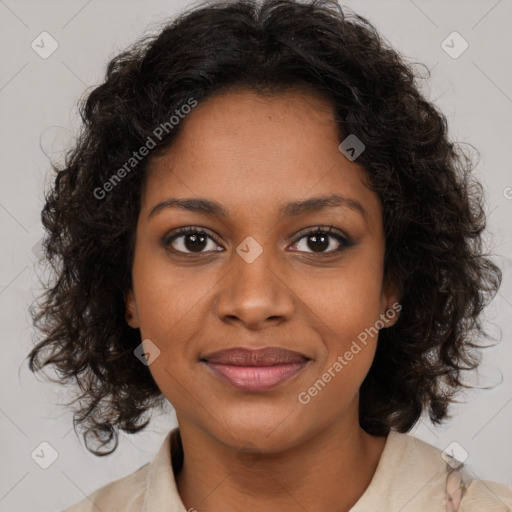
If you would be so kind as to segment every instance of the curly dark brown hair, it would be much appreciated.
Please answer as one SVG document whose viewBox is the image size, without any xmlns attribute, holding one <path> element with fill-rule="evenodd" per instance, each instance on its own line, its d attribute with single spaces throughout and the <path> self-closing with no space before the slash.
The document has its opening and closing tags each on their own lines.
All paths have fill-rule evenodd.
<svg viewBox="0 0 512 512">
<path fill-rule="evenodd" d="M 436 424 L 448 416 L 448 407 L 463 386 L 462 370 L 476 368 L 480 360 L 479 338 L 488 337 L 479 315 L 501 286 L 501 271 L 482 250 L 485 218 L 482 186 L 472 177 L 472 159 L 448 138 L 446 117 L 421 94 L 418 81 L 423 78 L 414 63 L 407 63 L 378 33 L 366 19 L 340 8 L 335 1 L 243 0 L 196 6 L 165 24 L 155 35 L 147 35 L 109 61 L 104 82 L 79 103 L 83 129 L 61 165 L 52 164 L 56 175 L 51 190 L 47 191 L 41 220 L 47 233 L 42 246 L 54 272 L 52 280 L 31 309 L 34 324 L 43 335 L 27 357 L 33 372 L 52 364 L 59 376 L 57 382 L 78 384 L 79 392 L 73 422 L 83 428 L 86 447 L 98 456 L 113 452 L 117 447 L 119 429 L 132 434 L 146 427 L 150 420 L 145 414 L 165 401 L 149 370 L 133 354 L 141 339 L 140 330 L 130 328 L 125 321 L 125 292 L 130 289 L 135 230 L 148 161 L 171 144 L 180 130 L 179 124 L 155 138 L 155 128 L 168 121 L 192 97 L 198 102 L 234 87 L 248 88 L 261 94 L 276 94 L 296 87 L 319 93 L 333 105 L 341 138 L 354 133 L 367 147 L 357 160 L 369 174 L 371 187 L 382 200 L 386 243 L 384 275 L 398 286 L 402 308 L 399 319 L 392 327 L 381 330 L 374 362 L 360 390 L 360 425 L 372 435 L 385 435 L 392 428 L 404 433 L 410 430 L 425 411 Z M 115 183 L 111 178 L 151 137 L 156 143 L 147 156 Z M 109 451 L 92 450 L 87 444 L 90 434 L 103 446 L 114 444 Z M 111 191 L 104 193 L 107 181 Z"/>
</svg>

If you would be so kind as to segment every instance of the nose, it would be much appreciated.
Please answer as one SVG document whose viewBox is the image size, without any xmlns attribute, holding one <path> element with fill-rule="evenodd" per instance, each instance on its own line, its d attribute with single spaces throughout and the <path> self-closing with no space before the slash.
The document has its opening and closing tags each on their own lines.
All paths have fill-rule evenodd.
<svg viewBox="0 0 512 512">
<path fill-rule="evenodd" d="M 247 329 L 258 330 L 263 328 L 268 324 L 279 324 L 291 318 L 293 314 L 295 306 L 294 294 L 290 287 L 285 274 L 273 260 L 270 249 L 265 249 L 254 261 L 246 260 L 238 254 L 234 254 L 232 266 L 220 285 L 216 303 L 217 313 L 220 319 L 225 322 L 242 324 Z"/>
</svg>

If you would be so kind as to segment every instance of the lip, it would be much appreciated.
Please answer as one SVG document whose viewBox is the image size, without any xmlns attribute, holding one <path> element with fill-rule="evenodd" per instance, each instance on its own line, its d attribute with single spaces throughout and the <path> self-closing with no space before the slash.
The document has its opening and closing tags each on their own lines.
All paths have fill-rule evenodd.
<svg viewBox="0 0 512 512">
<path fill-rule="evenodd" d="M 271 347 L 255 350 L 239 347 L 213 352 L 200 359 L 218 377 L 240 390 L 253 392 L 269 390 L 289 380 L 303 369 L 311 359 L 299 353 L 278 347 Z"/>
</svg>

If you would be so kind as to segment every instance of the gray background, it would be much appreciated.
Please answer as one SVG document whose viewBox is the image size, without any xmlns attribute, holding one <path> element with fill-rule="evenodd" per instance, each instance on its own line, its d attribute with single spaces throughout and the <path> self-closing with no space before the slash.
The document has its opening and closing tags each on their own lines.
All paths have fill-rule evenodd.
<svg viewBox="0 0 512 512">
<path fill-rule="evenodd" d="M 0 510 L 5 512 L 52 511 L 64 508 L 100 486 L 129 473 L 152 460 L 166 432 L 176 424 L 172 410 L 155 417 L 147 431 L 133 437 L 121 434 L 119 450 L 105 459 L 90 455 L 72 429 L 71 412 L 57 404 L 69 398 L 66 390 L 33 377 L 24 360 L 32 345 L 32 330 L 27 309 L 38 289 L 36 262 L 42 231 L 39 219 L 43 187 L 48 184 L 49 164 L 45 154 L 58 161 L 77 129 L 76 101 L 89 88 L 100 83 L 108 60 L 158 22 L 187 6 L 190 1 L 116 1 L 82 0 L 50 1 L 0 0 L 0 42 L 3 59 L 0 74 L 1 137 L 0 208 L 1 247 L 0 252 L 0 319 L 2 327 L 0 369 Z M 464 402 L 452 409 L 454 418 L 441 427 L 433 427 L 426 418 L 412 432 L 442 450 L 455 440 L 470 454 L 467 463 L 476 477 L 512 484 L 512 342 L 512 240 L 510 236 L 512 211 L 512 175 L 509 162 L 512 137 L 511 0 L 450 1 L 404 0 L 387 1 L 361 0 L 344 3 L 373 21 L 382 34 L 410 60 L 425 63 L 433 72 L 424 92 L 448 115 L 452 138 L 474 144 L 481 154 L 477 172 L 488 194 L 489 231 L 488 242 L 505 274 L 502 289 L 486 313 L 487 330 L 503 340 L 498 346 L 486 350 L 481 375 L 468 380 L 482 387 L 497 385 L 490 389 L 472 390 L 459 398 Z M 51 34 L 60 46 L 47 60 L 40 57 L 30 45 L 44 30 Z M 455 60 L 445 52 L 440 43 L 455 30 L 470 44 L 467 50 Z M 59 453 L 52 466 L 42 469 L 30 455 L 45 440 Z M 461 48 L 459 40 L 449 41 L 453 52 Z"/>
</svg>

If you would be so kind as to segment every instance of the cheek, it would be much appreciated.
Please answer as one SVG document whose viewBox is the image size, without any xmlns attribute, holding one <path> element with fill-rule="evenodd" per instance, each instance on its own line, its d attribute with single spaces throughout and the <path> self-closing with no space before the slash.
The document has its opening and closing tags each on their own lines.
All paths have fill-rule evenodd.
<svg viewBox="0 0 512 512">
<path fill-rule="evenodd" d="M 306 306 L 304 312 L 311 311 L 309 319 L 323 343 L 323 349 L 319 355 L 318 371 L 315 376 L 316 382 L 310 390 L 313 395 L 317 392 L 323 396 L 320 400 L 314 400 L 318 405 L 333 400 L 338 403 L 347 402 L 355 395 L 368 372 L 374 358 L 379 331 L 377 322 L 381 313 L 381 288 L 382 274 L 375 253 L 373 257 L 365 259 L 364 255 L 358 254 L 336 273 L 335 278 L 313 279 L 303 280 L 301 286 L 301 296 Z"/>
<path fill-rule="evenodd" d="M 137 309 L 142 340 L 149 339 L 159 350 L 158 356 L 150 364 L 149 369 L 156 383 L 168 400 L 176 406 L 186 407 L 191 376 L 197 371 L 193 340 L 197 339 L 198 332 L 209 313 L 208 291 L 212 291 L 219 279 L 197 267 L 185 270 L 172 268 L 162 255 L 142 247 L 135 254 L 132 272 L 137 301 Z"/>
<path fill-rule="evenodd" d="M 362 256 L 358 255 L 332 275 L 323 277 L 319 274 L 300 281 L 300 291 L 297 290 L 302 300 L 314 314 L 327 339 L 336 339 L 345 343 L 356 336 L 366 328 L 375 324 L 381 313 L 381 293 L 382 273 L 377 263 L 365 262 Z"/>
<path fill-rule="evenodd" d="M 204 301 L 208 291 L 214 286 L 214 281 L 210 283 L 208 274 L 199 268 L 183 270 L 171 266 L 164 256 L 159 253 L 157 257 L 143 248 L 136 255 L 132 271 L 137 300 L 137 307 L 142 336 L 161 340 L 172 339 L 179 339 L 178 332 L 183 337 L 183 331 L 189 329 L 191 324 L 204 306 Z"/>
</svg>

